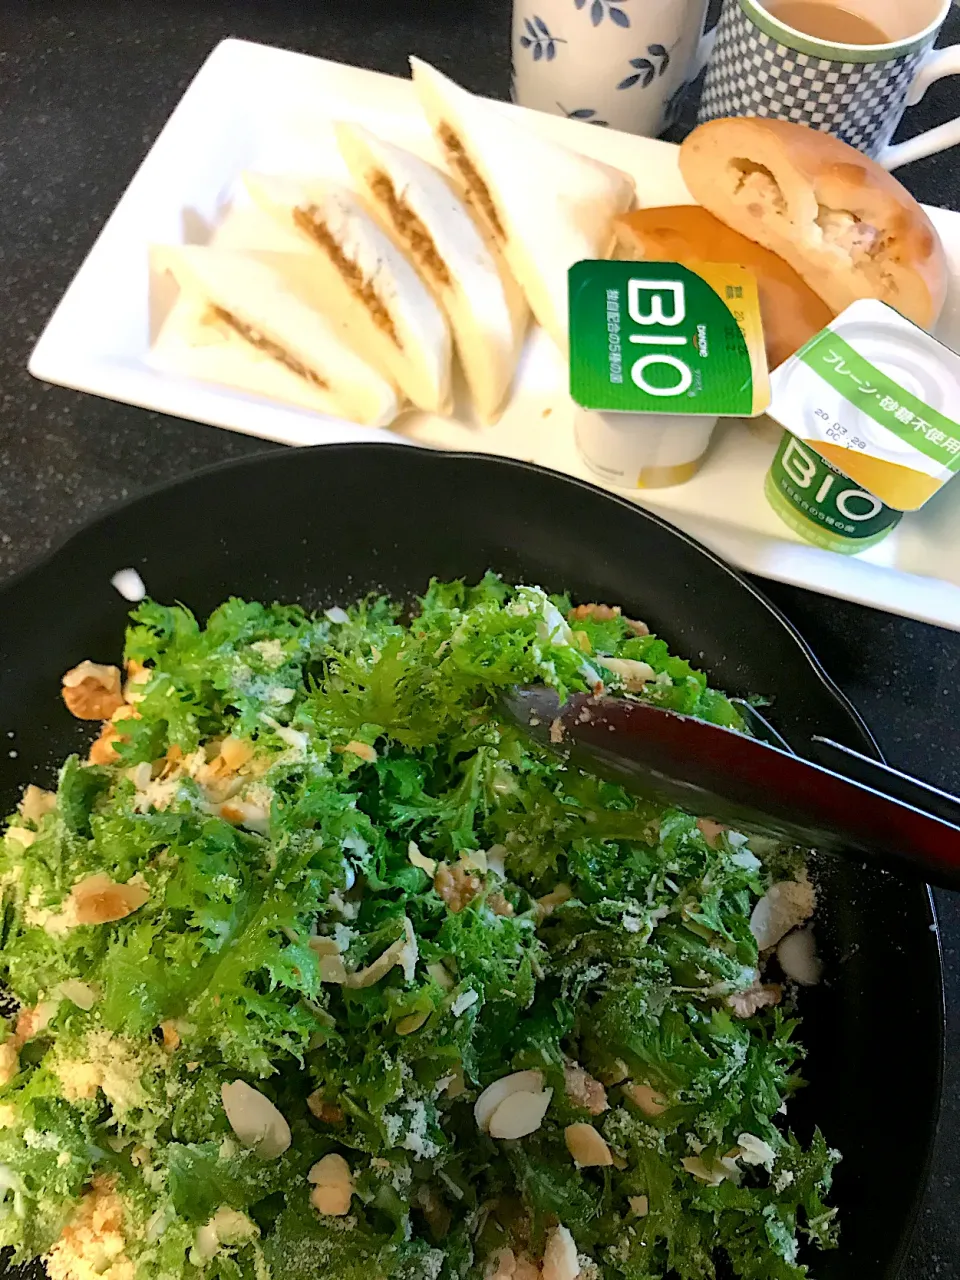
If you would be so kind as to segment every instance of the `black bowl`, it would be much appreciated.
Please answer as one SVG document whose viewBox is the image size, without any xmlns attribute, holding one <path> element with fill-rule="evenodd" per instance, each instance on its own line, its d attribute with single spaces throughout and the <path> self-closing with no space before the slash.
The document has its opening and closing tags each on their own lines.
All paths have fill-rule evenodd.
<svg viewBox="0 0 960 1280">
<path fill-rule="evenodd" d="M 374 588 L 406 600 L 423 590 L 430 576 L 478 578 L 489 567 L 511 579 L 572 592 L 577 599 L 620 603 L 708 673 L 713 683 L 735 695 L 762 694 L 773 698 L 771 719 L 790 742 L 801 743 L 815 732 L 877 755 L 867 728 L 790 625 L 750 584 L 696 543 L 638 507 L 550 471 L 507 460 L 369 443 L 275 453 L 219 467 L 131 502 L 91 525 L 0 594 L 0 733 L 11 734 L 0 756 L 0 798 L 8 812 L 25 780 L 50 781 L 60 759 L 89 739 L 89 729 L 67 715 L 59 696 L 59 675 L 82 658 L 115 661 L 120 651 L 127 606 L 109 582 L 115 570 L 134 565 L 156 599 L 182 601 L 202 615 L 231 594 L 323 605 L 349 601 Z M 800 1095 L 790 1118 L 802 1134 L 816 1122 L 844 1156 L 834 1187 L 843 1225 L 841 1250 L 814 1263 L 820 1280 L 894 1277 L 904 1254 L 926 1176 L 939 1108 L 943 1046 L 943 992 L 938 940 L 929 891 L 853 861 L 830 861 L 821 866 L 820 946 L 827 961 L 827 980 L 802 998 L 809 1089 Z"/>
</svg>

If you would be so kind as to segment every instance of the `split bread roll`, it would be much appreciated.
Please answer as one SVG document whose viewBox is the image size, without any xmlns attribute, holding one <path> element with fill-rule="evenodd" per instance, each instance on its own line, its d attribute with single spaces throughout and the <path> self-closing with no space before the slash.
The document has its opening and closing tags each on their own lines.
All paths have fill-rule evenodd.
<svg viewBox="0 0 960 1280">
<path fill-rule="evenodd" d="M 414 86 L 454 182 L 474 216 L 501 249 L 514 276 L 524 290 L 535 317 L 565 353 L 568 345 L 568 270 L 576 261 L 606 257 L 613 245 L 612 219 L 633 206 L 635 187 L 628 175 L 539 135 L 498 104 L 476 97 L 421 60 L 411 57 Z"/>
<path fill-rule="evenodd" d="M 715 119 L 694 130 L 680 147 L 680 167 L 691 194 L 726 224 L 784 258 L 836 313 L 860 298 L 878 298 L 927 330 L 934 325 L 944 302 L 947 279 L 945 257 L 937 232 L 921 207 L 895 178 L 873 161 L 832 135 L 789 122 L 752 118 Z"/>
<path fill-rule="evenodd" d="M 365 360 L 396 384 L 414 405 L 430 412 L 449 415 L 453 408 L 451 384 L 451 336 L 445 317 L 418 274 L 351 191 L 334 183 L 303 181 L 246 173 L 243 180 L 254 201 L 286 228 L 297 231 L 312 265 L 313 301 L 340 328 L 344 340 Z"/>
<path fill-rule="evenodd" d="M 150 257 L 156 269 L 171 271 L 182 291 L 158 339 L 158 356 L 182 373 L 366 425 L 389 426 L 400 409 L 396 387 L 346 346 L 327 319 L 308 303 L 301 289 L 305 256 L 276 253 L 247 253 L 197 246 L 154 246 Z"/>
<path fill-rule="evenodd" d="M 757 281 L 767 358 L 770 368 L 774 369 L 830 323 L 835 314 L 804 282 L 794 269 L 776 254 L 726 226 L 704 208 L 691 205 L 637 210 L 616 219 L 617 257 L 638 260 L 676 262 L 696 270 L 698 263 L 737 263 L 751 270 Z"/>
<path fill-rule="evenodd" d="M 448 178 L 426 160 L 380 139 L 359 125 L 343 122 L 336 125 L 336 137 L 349 171 L 376 218 L 413 264 L 447 316 L 471 397 L 481 419 L 489 423 L 498 416 L 509 393 L 529 316 L 526 300 L 495 245 L 484 236 L 461 202 Z"/>
</svg>

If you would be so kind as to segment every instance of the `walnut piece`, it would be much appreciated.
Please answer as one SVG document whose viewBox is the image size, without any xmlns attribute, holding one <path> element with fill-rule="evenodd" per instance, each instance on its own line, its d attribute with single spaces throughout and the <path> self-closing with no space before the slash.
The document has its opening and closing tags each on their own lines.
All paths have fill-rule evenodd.
<svg viewBox="0 0 960 1280">
<path fill-rule="evenodd" d="M 117 743 L 123 741 L 124 737 L 114 723 L 108 720 L 103 723 L 100 735 L 93 743 L 88 754 L 88 763 L 100 765 L 113 763 L 119 759 L 116 747 Z"/>
<path fill-rule="evenodd" d="M 308 1180 L 313 1186 L 310 1196 L 311 1205 L 321 1214 L 331 1216 L 343 1216 L 348 1213 L 354 1188 L 351 1170 L 345 1159 L 337 1153 L 330 1153 L 313 1165 L 308 1174 Z"/>
<path fill-rule="evenodd" d="M 447 904 L 453 913 L 459 913 L 483 889 L 483 883 L 479 876 L 460 865 L 450 867 L 445 863 L 439 863 L 434 881 L 434 890 Z"/>
<path fill-rule="evenodd" d="M 172 1053 L 181 1045 L 181 1037 L 173 1020 L 166 1020 L 160 1024 L 160 1028 L 164 1049 Z"/>
<path fill-rule="evenodd" d="M 568 621 L 572 623 L 589 619 L 600 621 L 608 621 L 622 616 L 621 607 L 595 603 L 589 603 L 572 608 L 567 616 Z M 645 636 L 650 634 L 649 627 L 642 621 L 623 617 L 622 620 L 634 636 Z"/>
<path fill-rule="evenodd" d="M 319 1091 L 315 1091 L 307 1097 L 307 1105 L 309 1110 L 314 1117 L 323 1123 L 330 1124 L 337 1124 L 342 1122 L 344 1118 L 343 1110 L 337 1105 L 324 1100 Z"/>
<path fill-rule="evenodd" d="M 99 720 L 109 719 L 118 708 L 124 704 L 121 685 L 121 673 L 117 667 L 98 664 L 86 660 L 65 674 L 62 679 L 62 695 L 64 702 L 71 714 L 80 719 Z"/>
<path fill-rule="evenodd" d="M 605 1088 L 599 1081 L 577 1064 L 571 1063 L 564 1066 L 565 1093 L 575 1104 L 587 1110 L 593 1115 L 598 1115 L 609 1109 Z"/>
<path fill-rule="evenodd" d="M 746 990 L 732 993 L 726 998 L 726 1002 L 737 1018 L 749 1018 L 764 1008 L 778 1005 L 782 998 L 782 987 L 778 984 L 757 984 Z"/>
<path fill-rule="evenodd" d="M 515 913 L 512 905 L 501 892 L 495 892 L 488 897 L 487 903 L 491 910 L 498 916 L 511 916 Z"/>
</svg>

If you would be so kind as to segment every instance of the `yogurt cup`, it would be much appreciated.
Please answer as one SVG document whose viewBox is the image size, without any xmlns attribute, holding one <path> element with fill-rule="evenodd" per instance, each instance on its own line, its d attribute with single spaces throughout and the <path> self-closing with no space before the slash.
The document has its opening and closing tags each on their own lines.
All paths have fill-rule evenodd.
<svg viewBox="0 0 960 1280">
<path fill-rule="evenodd" d="M 692 478 L 700 468 L 718 417 L 668 414 L 593 411 L 576 406 L 574 422 L 575 441 L 580 455 L 590 470 L 607 483 L 626 490 L 668 487 L 684 483 Z"/>
<path fill-rule="evenodd" d="M 806 541 L 841 554 L 855 554 L 881 542 L 899 523 L 903 513 L 889 507 L 858 485 L 806 443 L 784 430 L 777 452 L 765 479 L 765 496 L 779 518 Z"/>
</svg>

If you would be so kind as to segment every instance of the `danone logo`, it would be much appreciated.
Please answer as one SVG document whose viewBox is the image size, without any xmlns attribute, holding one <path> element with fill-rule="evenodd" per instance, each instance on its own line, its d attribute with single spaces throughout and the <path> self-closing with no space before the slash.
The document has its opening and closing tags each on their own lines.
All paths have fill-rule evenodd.
<svg viewBox="0 0 960 1280">
<path fill-rule="evenodd" d="M 880 539 L 903 515 L 884 505 L 877 497 L 862 489 L 813 450 L 785 432 L 766 484 L 767 497 L 783 519 L 806 538 L 836 549 L 838 544 L 855 542 L 858 549 Z"/>
<path fill-rule="evenodd" d="M 591 410 L 709 415 L 751 415 L 767 405 L 768 393 L 755 279 L 741 266 L 702 266 L 699 274 L 677 264 L 585 260 L 570 269 L 570 389 L 574 401 Z M 755 367 L 742 329 L 756 335 L 761 372 Z"/>
</svg>

